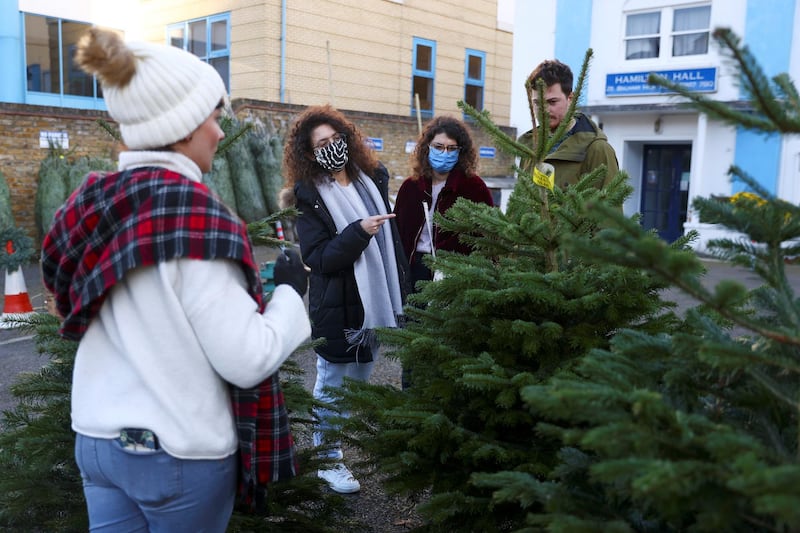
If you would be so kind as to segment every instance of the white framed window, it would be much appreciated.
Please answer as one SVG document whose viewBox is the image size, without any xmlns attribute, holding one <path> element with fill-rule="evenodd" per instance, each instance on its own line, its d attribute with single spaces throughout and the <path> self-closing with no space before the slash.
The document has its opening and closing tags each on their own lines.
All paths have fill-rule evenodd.
<svg viewBox="0 0 800 533">
<path fill-rule="evenodd" d="M 634 14 L 626 16 L 626 59 L 637 59 L 659 57 L 660 47 L 660 36 L 661 12 L 644 13 Z"/>
<path fill-rule="evenodd" d="M 708 52 L 710 28 L 710 6 L 695 7 L 678 9 L 674 10 L 672 30 L 672 56 L 700 55 Z"/>
<path fill-rule="evenodd" d="M 697 5 L 686 7 L 666 7 L 661 9 L 625 14 L 625 60 L 706 55 L 709 51 L 711 12 L 711 5 Z"/>
</svg>

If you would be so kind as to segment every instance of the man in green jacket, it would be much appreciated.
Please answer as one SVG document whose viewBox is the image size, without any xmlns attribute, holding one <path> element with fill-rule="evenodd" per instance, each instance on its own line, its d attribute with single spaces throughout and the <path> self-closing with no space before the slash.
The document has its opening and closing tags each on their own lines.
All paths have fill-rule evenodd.
<svg viewBox="0 0 800 533">
<path fill-rule="evenodd" d="M 602 183 L 598 182 L 598 187 L 608 184 L 620 169 L 615 152 L 608 142 L 607 137 L 590 118 L 576 111 L 571 121 L 567 132 L 543 160 L 555 167 L 555 184 L 562 188 L 575 184 L 583 176 L 601 165 L 605 165 L 608 171 Z M 569 66 L 557 60 L 545 60 L 537 66 L 529 76 L 527 85 L 531 90 L 528 96 L 536 109 L 540 104 L 536 88 L 539 79 L 543 80 L 546 87 L 544 94 L 544 104 L 549 114 L 549 127 L 552 134 L 566 114 L 573 96 L 573 75 Z M 536 130 L 532 129 L 521 136 L 519 141 L 529 146 L 533 146 Z M 532 171 L 531 160 L 522 160 L 520 166 L 527 172 Z"/>
</svg>

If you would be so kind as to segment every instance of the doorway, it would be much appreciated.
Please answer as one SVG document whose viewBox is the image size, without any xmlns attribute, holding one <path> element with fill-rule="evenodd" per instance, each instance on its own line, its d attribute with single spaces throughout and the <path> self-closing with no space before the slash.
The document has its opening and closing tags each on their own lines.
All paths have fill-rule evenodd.
<svg viewBox="0 0 800 533">
<path fill-rule="evenodd" d="M 691 145 L 644 145 L 641 206 L 642 224 L 645 229 L 656 229 L 660 237 L 668 242 L 672 242 L 682 235 L 687 213 L 691 155 Z"/>
</svg>

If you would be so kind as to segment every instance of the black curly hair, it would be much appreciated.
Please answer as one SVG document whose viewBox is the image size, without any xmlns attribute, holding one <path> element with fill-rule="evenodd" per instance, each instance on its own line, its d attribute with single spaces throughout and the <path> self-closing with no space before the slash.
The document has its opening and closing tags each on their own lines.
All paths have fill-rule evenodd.
<svg viewBox="0 0 800 533">
<path fill-rule="evenodd" d="M 344 116 L 341 112 L 329 105 L 307 107 L 297 118 L 293 124 L 286 140 L 283 159 L 284 186 L 291 188 L 296 182 L 320 183 L 329 177 L 330 173 L 318 164 L 314 156 L 311 144 L 311 135 L 314 129 L 323 124 L 328 124 L 337 132 L 346 135 L 349 157 L 345 169 L 350 179 L 355 180 L 358 176 L 359 169 L 371 175 L 378 166 L 378 161 L 374 153 L 367 145 L 363 136 L 356 126 Z"/>
</svg>

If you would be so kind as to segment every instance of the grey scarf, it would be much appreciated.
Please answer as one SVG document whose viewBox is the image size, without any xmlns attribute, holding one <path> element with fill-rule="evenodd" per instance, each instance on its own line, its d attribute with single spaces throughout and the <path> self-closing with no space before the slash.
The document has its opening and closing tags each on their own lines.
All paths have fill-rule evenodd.
<svg viewBox="0 0 800 533">
<path fill-rule="evenodd" d="M 360 330 L 349 330 L 345 332 L 348 342 L 354 346 L 370 346 L 374 351 L 378 346 L 374 330 L 377 327 L 397 327 L 398 319 L 402 314 L 402 301 L 394 245 L 391 234 L 391 228 L 388 223 L 383 225 L 354 264 L 355 279 L 364 310 L 364 321 Z M 320 195 L 332 217 L 337 230 L 340 232 L 351 223 L 375 214 L 387 214 L 381 195 L 373 181 L 359 170 L 359 178 L 351 184 L 352 189 L 346 188 L 333 181 L 316 186 Z"/>
</svg>

